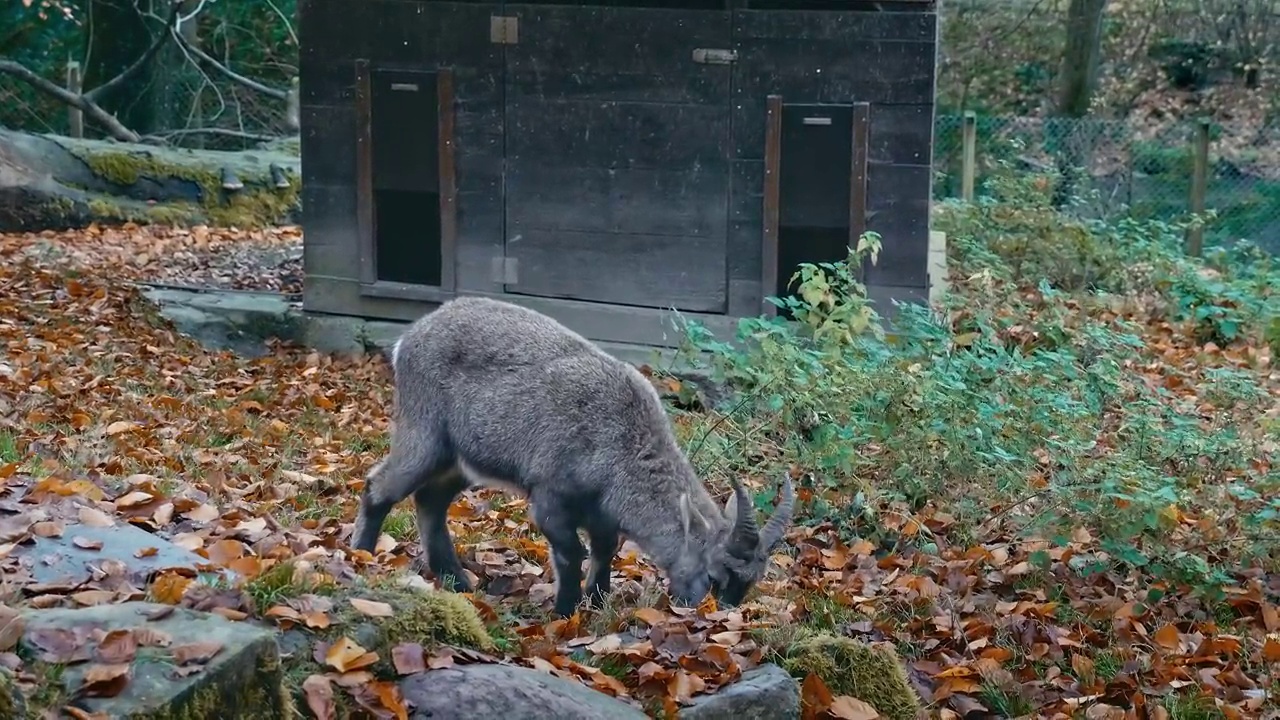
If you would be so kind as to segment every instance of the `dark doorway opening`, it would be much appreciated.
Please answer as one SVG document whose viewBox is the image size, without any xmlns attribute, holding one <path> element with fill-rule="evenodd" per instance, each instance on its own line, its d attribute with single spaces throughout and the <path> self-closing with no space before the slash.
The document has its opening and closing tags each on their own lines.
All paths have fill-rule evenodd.
<svg viewBox="0 0 1280 720">
<path fill-rule="evenodd" d="M 375 69 L 371 71 L 370 132 L 372 148 L 373 232 L 377 280 L 438 287 L 442 284 L 443 263 L 440 201 L 439 106 L 436 74 L 432 72 L 385 69 Z"/>
</svg>

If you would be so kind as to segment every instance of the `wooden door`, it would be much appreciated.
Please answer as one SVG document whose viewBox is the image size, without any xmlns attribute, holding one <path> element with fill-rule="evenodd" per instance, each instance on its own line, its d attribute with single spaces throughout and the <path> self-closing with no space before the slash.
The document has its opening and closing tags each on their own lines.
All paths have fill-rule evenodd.
<svg viewBox="0 0 1280 720">
<path fill-rule="evenodd" d="M 692 1 L 675 10 L 656 1 L 640 8 L 506 3 L 503 14 L 515 19 L 516 35 L 505 44 L 505 243 L 507 292 L 629 305 L 724 313 L 726 306 L 726 239 L 729 207 L 730 65 L 714 62 L 717 52 L 732 49 L 731 19 L 723 4 Z"/>
</svg>

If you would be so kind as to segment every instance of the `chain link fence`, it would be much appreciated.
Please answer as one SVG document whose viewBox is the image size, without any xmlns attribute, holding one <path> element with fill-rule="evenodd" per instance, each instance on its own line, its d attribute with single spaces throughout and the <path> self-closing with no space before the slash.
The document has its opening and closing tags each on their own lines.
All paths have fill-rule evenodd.
<svg viewBox="0 0 1280 720">
<path fill-rule="evenodd" d="M 1073 192 L 1082 202 L 1073 211 L 1104 218 L 1135 217 L 1172 220 L 1190 214 L 1192 207 L 1195 147 L 1199 133 L 1194 122 L 1170 122 L 1145 128 L 1122 120 L 977 116 L 974 120 L 974 195 L 980 197 L 991 193 L 982 180 L 1002 160 L 1018 171 L 1039 175 L 1057 175 L 1059 166 L 1078 165 L 1084 171 L 1072 173 Z M 1205 245 L 1222 244 L 1245 238 L 1280 253 L 1280 124 L 1248 127 L 1213 123 L 1208 126 L 1208 161 L 1203 205 L 1218 216 L 1205 230 Z M 935 122 L 934 199 L 961 197 L 964 175 L 964 115 L 939 115 Z"/>
</svg>

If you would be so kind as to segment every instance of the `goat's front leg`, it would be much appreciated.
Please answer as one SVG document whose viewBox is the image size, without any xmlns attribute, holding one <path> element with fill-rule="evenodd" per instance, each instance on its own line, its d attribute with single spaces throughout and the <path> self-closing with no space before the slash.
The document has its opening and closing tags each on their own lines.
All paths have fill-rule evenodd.
<svg viewBox="0 0 1280 720">
<path fill-rule="evenodd" d="M 586 552 L 577 534 L 577 524 L 572 514 L 560 503 L 548 498 L 540 498 L 532 502 L 535 522 L 549 542 L 556 581 L 554 612 L 561 617 L 569 617 L 575 612 L 582 596 L 582 563 L 586 556 Z"/>
</svg>

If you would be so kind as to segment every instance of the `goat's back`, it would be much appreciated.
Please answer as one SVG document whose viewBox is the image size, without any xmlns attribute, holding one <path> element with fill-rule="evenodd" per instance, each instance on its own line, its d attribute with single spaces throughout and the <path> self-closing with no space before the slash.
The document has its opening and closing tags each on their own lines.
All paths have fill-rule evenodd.
<svg viewBox="0 0 1280 720">
<path fill-rule="evenodd" d="M 578 334 L 549 317 L 523 307 L 485 298 L 464 297 L 448 302 L 410 326 L 396 346 L 394 365 L 397 393 L 396 417 L 403 422 L 431 422 L 446 432 L 450 444 L 460 457 L 483 473 L 509 480 L 553 477 L 583 487 L 611 474 L 605 470 L 633 461 L 637 455 L 660 455 L 669 463 L 676 444 L 655 389 L 634 367 L 609 355 Z"/>
</svg>

